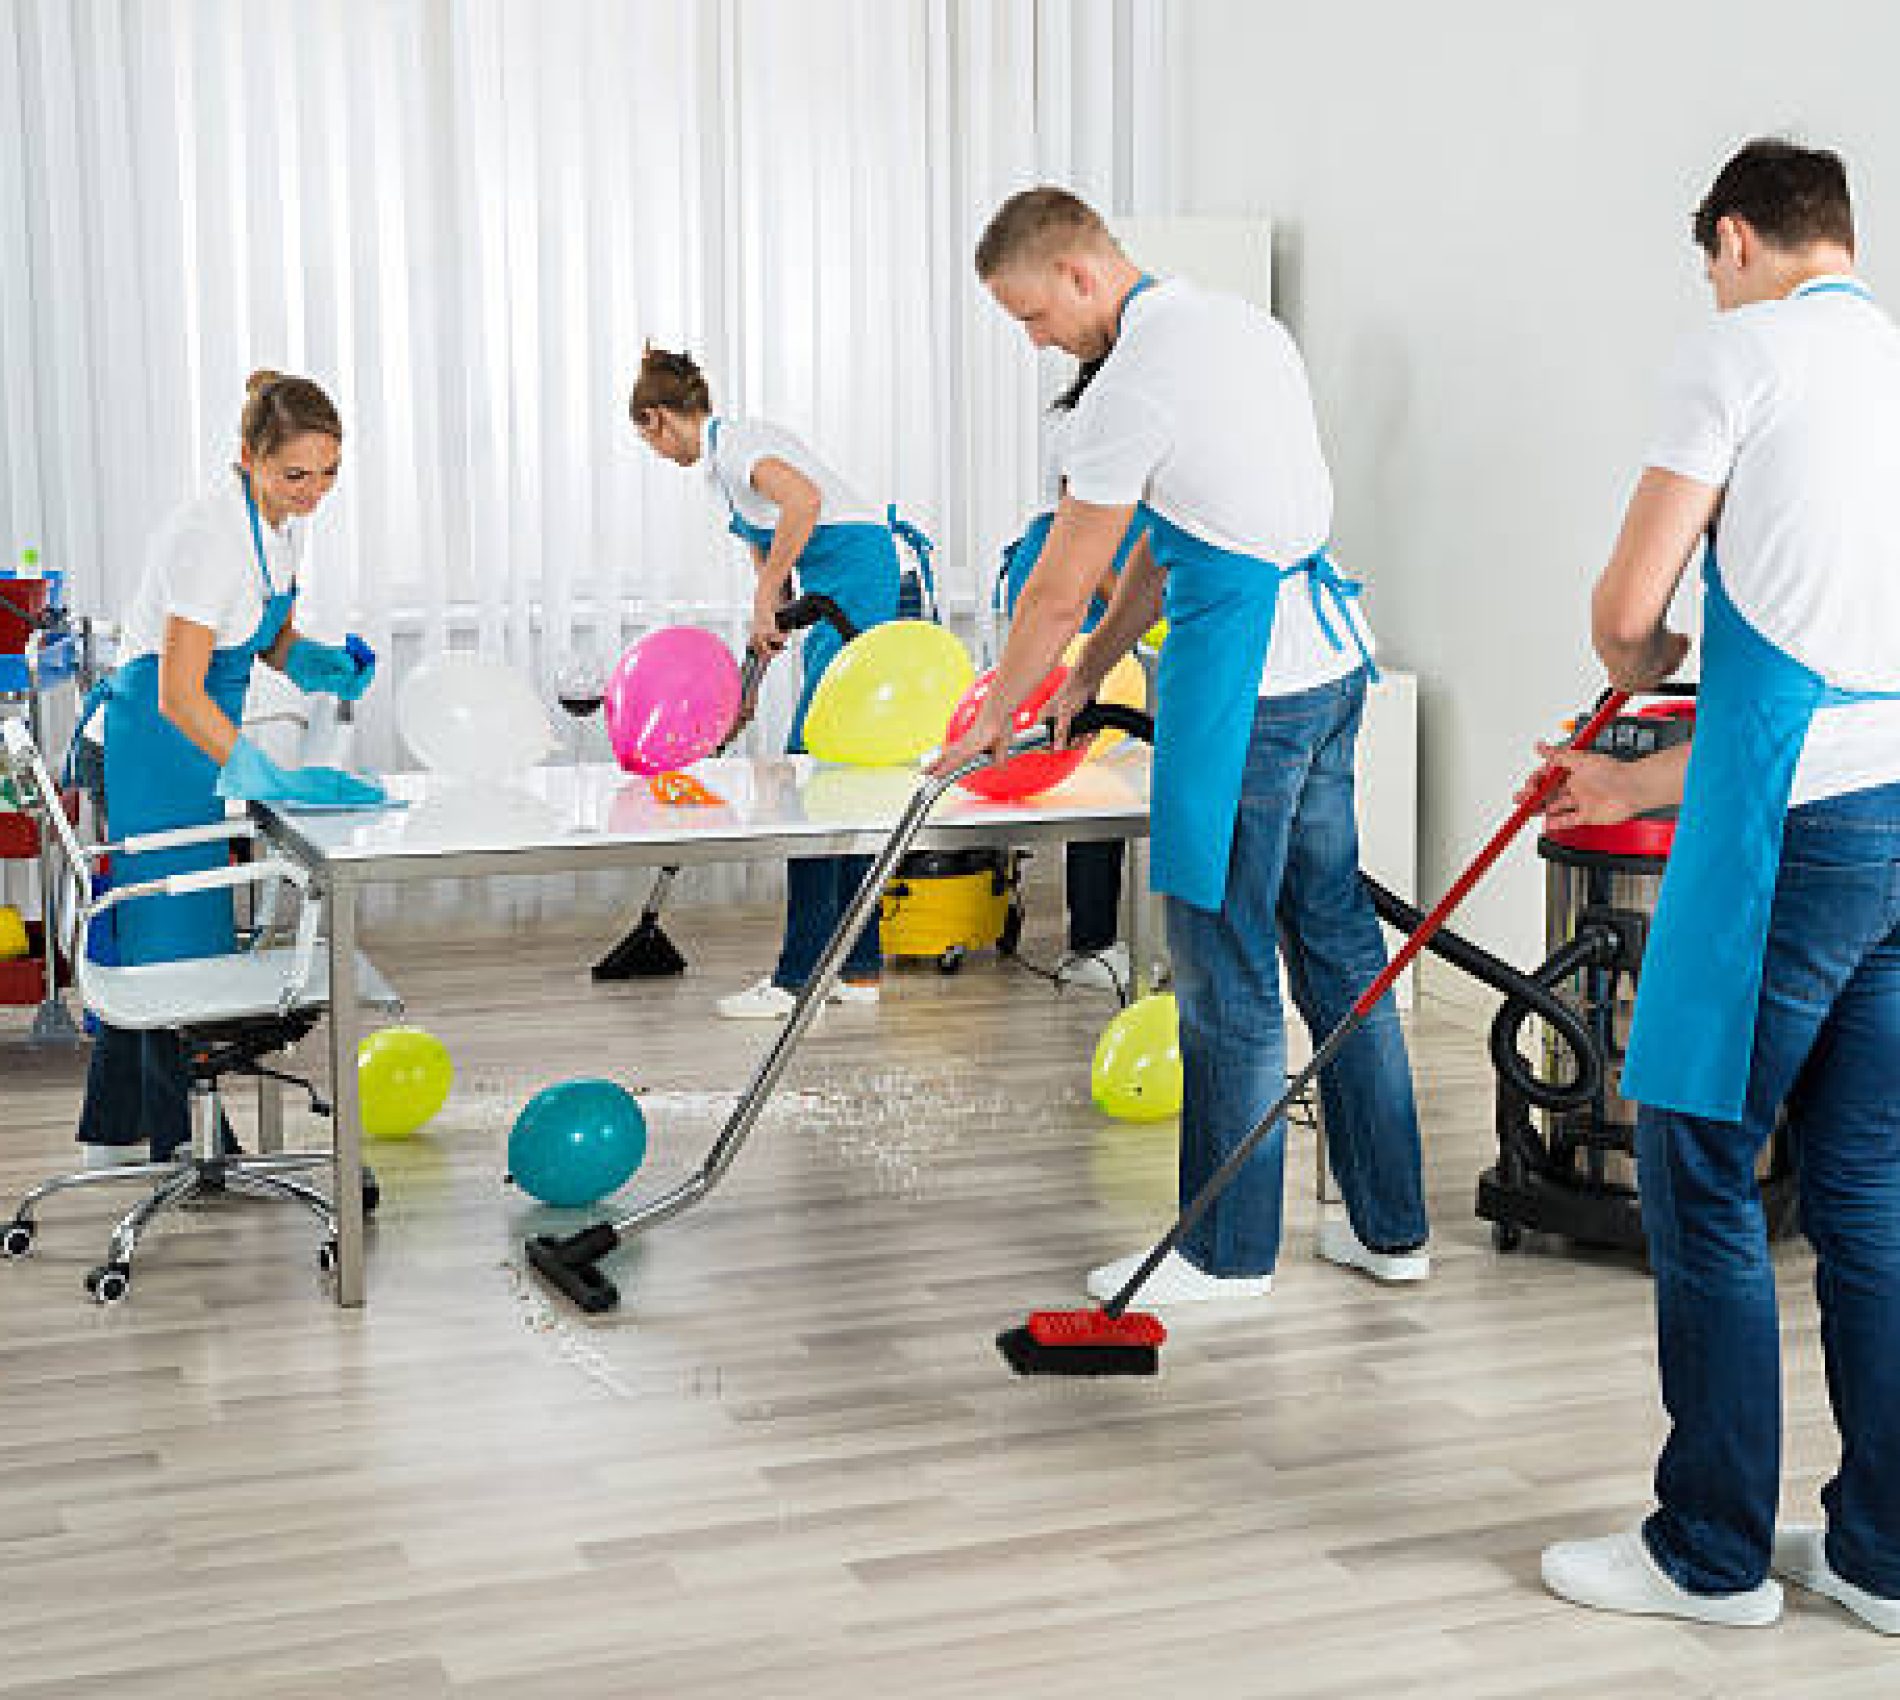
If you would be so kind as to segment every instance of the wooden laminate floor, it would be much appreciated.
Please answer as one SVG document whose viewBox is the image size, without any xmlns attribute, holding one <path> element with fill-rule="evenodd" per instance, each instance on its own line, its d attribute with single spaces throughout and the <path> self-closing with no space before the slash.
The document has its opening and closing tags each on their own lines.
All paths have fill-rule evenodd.
<svg viewBox="0 0 1900 1700">
<path fill-rule="evenodd" d="M 696 1161 L 769 1034 L 710 1020 L 706 1001 L 767 961 L 773 916 L 699 911 L 676 917 L 697 972 L 680 982 L 595 989 L 581 967 L 600 940 L 559 934 L 380 950 L 417 1019 L 448 1041 L 460 1070 L 452 1106 L 425 1138 L 374 1150 L 386 1194 L 371 1246 L 371 1308 L 340 1314 L 320 1291 L 307 1222 L 262 1202 L 195 1211 L 151 1240 L 129 1303 L 100 1312 L 80 1292 L 108 1219 L 99 1201 L 51 1208 L 32 1258 L 0 1269 L 0 1695 L 23 1696 L 465 1697 L 1122 1696 L 1885 1696 L 1900 1694 L 1900 1650 L 1801 1596 L 1774 1631 L 1730 1632 L 1592 1616 L 1548 1599 L 1535 1574 L 1544 1541 L 1627 1526 L 1642 1510 L 1659 1427 L 1646 1278 L 1630 1265 L 1534 1250 L 1500 1259 L 1470 1208 L 1488 1137 L 1489 1079 L 1476 1018 L 1428 1000 L 1413 1027 L 1436 1226 L 1434 1279 L 1396 1292 L 1312 1261 L 1311 1159 L 1302 1139 L 1290 1160 L 1288 1247 L 1272 1300 L 1244 1313 L 1183 1319 L 1155 1382 L 1020 1382 L 1003 1370 L 990 1337 L 1037 1304 L 1075 1302 L 1083 1269 L 1152 1238 L 1172 1208 L 1172 1129 L 1109 1123 L 1087 1103 L 1086 1058 L 1109 1004 L 994 966 L 897 976 L 880 1013 L 830 1013 L 721 1192 L 616 1262 L 625 1308 L 592 1322 L 545 1298 L 521 1272 L 520 1236 L 552 1218 L 500 1185 L 509 1119 L 533 1088 L 574 1073 L 606 1073 L 644 1091 L 654 1142 L 648 1180 Z M 0 1192 L 9 1197 L 70 1154 L 80 1062 L 22 1048 L 18 1023 L 0 1029 Z M 1789 1391 L 1789 1507 L 1806 1512 L 1832 1454 L 1805 1253 L 1782 1253 Z"/>
</svg>

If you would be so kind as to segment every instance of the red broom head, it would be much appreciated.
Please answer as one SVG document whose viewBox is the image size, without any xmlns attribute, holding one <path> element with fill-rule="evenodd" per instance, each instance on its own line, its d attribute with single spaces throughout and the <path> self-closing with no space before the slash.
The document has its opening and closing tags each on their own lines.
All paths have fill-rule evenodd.
<svg viewBox="0 0 1900 1700">
<path fill-rule="evenodd" d="M 1030 1313 L 1027 1325 L 1030 1336 L 1039 1345 L 1047 1347 L 1158 1347 L 1166 1340 L 1166 1331 L 1159 1318 L 1149 1313 L 1128 1312 L 1114 1318 L 1098 1307 L 1080 1310 L 1047 1310 Z"/>
</svg>

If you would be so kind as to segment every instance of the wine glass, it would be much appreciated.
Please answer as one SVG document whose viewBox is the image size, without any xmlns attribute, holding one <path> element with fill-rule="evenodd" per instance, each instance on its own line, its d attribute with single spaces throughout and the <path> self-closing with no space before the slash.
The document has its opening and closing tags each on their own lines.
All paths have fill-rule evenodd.
<svg viewBox="0 0 1900 1700">
<path fill-rule="evenodd" d="M 570 657 L 558 670 L 554 687 L 557 704 L 571 719 L 571 767 L 577 824 L 583 830 L 589 826 L 583 806 L 581 778 L 581 752 L 585 722 L 602 709 L 607 681 L 606 668 L 598 656 L 584 652 Z"/>
</svg>

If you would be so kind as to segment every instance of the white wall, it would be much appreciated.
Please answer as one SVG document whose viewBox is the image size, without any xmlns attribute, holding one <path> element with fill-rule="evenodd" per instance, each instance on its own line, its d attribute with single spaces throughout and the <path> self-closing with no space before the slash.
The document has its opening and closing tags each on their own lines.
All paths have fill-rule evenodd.
<svg viewBox="0 0 1900 1700">
<path fill-rule="evenodd" d="M 1856 188 L 1867 276 L 1900 296 L 1900 4 L 1817 0 L 1800 8 L 1754 0 L 1452 0 L 1432 5 L 1180 0 L 1175 70 L 1177 204 L 1188 213 L 1273 212 L 1279 309 L 1307 350 L 1339 494 L 1336 535 L 1344 568 L 1370 579 L 1369 606 L 1390 659 L 1419 673 L 1421 688 L 1421 889 L 1440 889 L 1507 811 L 1534 737 L 1595 693 L 1585 601 L 1642 458 L 1657 374 L 1673 337 L 1708 309 L 1687 219 L 1714 169 L 1748 135 L 1779 130 L 1844 152 Z M 1541 943 L 1541 875 L 1527 839 L 1465 911 L 1468 930 L 1532 961 Z"/>
</svg>

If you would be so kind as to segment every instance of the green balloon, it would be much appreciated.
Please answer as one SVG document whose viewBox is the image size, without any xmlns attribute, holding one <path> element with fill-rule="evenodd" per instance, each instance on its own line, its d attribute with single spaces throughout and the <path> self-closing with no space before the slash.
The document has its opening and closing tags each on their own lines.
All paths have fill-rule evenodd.
<svg viewBox="0 0 1900 1700">
<path fill-rule="evenodd" d="M 1155 994 L 1141 999 L 1120 1012 L 1105 1028 L 1096 1046 L 1091 1071 L 1092 1094 L 1097 1105 L 1112 1117 L 1132 1121 L 1160 1121 L 1179 1115 L 1182 1106 L 1183 1078 L 1179 1042 L 1178 1008 L 1174 994 Z"/>
<path fill-rule="evenodd" d="M 358 1054 L 359 1103 L 363 1130 L 369 1137 L 392 1140 L 408 1138 L 436 1115 L 447 1101 L 454 1074 L 448 1049 L 430 1033 L 415 1027 L 394 1027 L 377 1032 L 360 1042 Z"/>
</svg>

